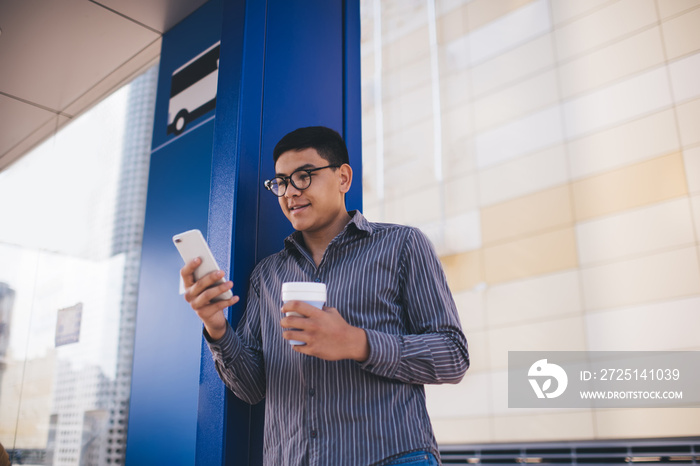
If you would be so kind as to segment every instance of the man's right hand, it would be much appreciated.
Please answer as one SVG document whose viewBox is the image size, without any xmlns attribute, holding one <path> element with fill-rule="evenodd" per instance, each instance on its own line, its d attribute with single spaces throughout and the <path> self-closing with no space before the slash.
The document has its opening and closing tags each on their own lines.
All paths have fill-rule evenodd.
<svg viewBox="0 0 700 466">
<path fill-rule="evenodd" d="M 233 284 L 231 280 L 216 286 L 211 286 L 224 276 L 224 271 L 211 272 L 195 282 L 194 271 L 201 264 L 201 259 L 197 258 L 183 266 L 180 272 L 186 289 L 184 297 L 202 321 L 207 332 L 213 340 L 218 340 L 225 334 L 227 323 L 223 310 L 239 301 L 239 296 L 234 296 L 227 300 L 211 302 L 211 300 L 222 293 L 232 288 Z"/>
</svg>

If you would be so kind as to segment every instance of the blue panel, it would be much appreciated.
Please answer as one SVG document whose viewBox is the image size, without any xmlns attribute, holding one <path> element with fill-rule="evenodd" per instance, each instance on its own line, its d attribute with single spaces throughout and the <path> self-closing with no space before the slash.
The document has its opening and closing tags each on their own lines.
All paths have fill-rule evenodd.
<svg viewBox="0 0 700 466">
<path fill-rule="evenodd" d="M 197 409 L 199 362 L 201 340 L 201 322 L 178 293 L 178 271 L 182 266 L 182 260 L 172 244 L 172 235 L 196 227 L 206 232 L 209 194 L 213 119 L 199 130 L 183 135 L 176 146 L 170 145 L 153 154 L 151 162 L 141 268 L 133 371 L 127 445 L 127 464 L 194 464 Z"/>
<path fill-rule="evenodd" d="M 349 210 L 362 210 L 362 158 L 361 115 L 362 111 L 361 104 L 361 60 L 360 49 L 361 42 L 360 9 L 359 0 L 344 0 L 344 19 L 343 23 L 344 33 L 344 120 L 343 135 L 348 147 L 350 162 L 354 172 L 353 187 L 346 196 L 346 205 Z"/>
<path fill-rule="evenodd" d="M 221 32 L 221 12 L 223 0 L 209 0 L 207 3 L 170 30 L 164 34 L 161 52 L 158 82 L 157 102 L 155 112 L 152 148 L 158 148 L 163 144 L 177 138 L 172 134 L 167 134 L 168 104 L 171 85 L 172 73 L 213 44 L 220 40 Z M 215 113 L 213 110 L 201 117 L 202 121 Z"/>
<path fill-rule="evenodd" d="M 146 215 L 144 231 L 129 419 L 126 463 L 132 465 L 158 464 L 191 465 L 195 462 L 202 324 L 178 292 L 178 274 L 182 261 L 170 238 L 175 234 L 195 227 L 207 233 L 214 124 L 214 109 L 200 116 L 194 124 L 177 137 L 167 134 L 167 117 L 172 73 L 220 39 L 222 0 L 211 0 L 163 36 L 153 136 Z"/>
<path fill-rule="evenodd" d="M 318 125 L 331 127 L 342 134 L 344 126 L 343 103 L 343 10 L 341 1 L 316 0 L 301 2 L 290 2 L 282 0 L 269 0 L 268 5 L 263 114 L 262 165 L 262 178 L 270 178 L 275 172 L 272 157 L 273 148 L 282 136 L 298 127 Z M 291 226 L 282 213 L 277 200 L 260 185 L 261 196 L 259 229 L 266 236 L 258 242 L 258 257 L 262 258 L 281 249 L 284 237 L 292 232 Z"/>
<path fill-rule="evenodd" d="M 249 89 L 242 94 L 244 31 L 248 34 L 245 43 L 248 48 L 255 47 L 257 36 L 262 45 L 264 28 L 245 27 L 246 17 L 254 14 L 256 4 L 261 6 L 264 19 L 264 3 L 252 2 L 247 12 L 244 0 L 232 0 L 225 3 L 223 13 L 226 26 L 222 32 L 217 117 L 214 141 L 214 153 L 210 202 L 209 242 L 213 252 L 221 260 L 220 265 L 234 282 L 233 292 L 243 299 L 229 312 L 229 321 L 235 326 L 244 308 L 248 273 L 254 264 L 252 253 L 243 258 L 245 250 L 231 245 L 255 242 L 255 229 L 248 228 L 241 232 L 236 228 L 242 217 L 255 218 L 256 202 L 235 208 L 237 193 L 247 191 L 239 185 L 242 177 L 244 182 L 253 173 L 257 174 L 257 150 L 253 146 L 253 157 L 240 158 L 240 150 L 252 135 L 254 146 L 257 146 L 260 114 L 259 92 L 251 120 L 240 119 L 240 111 L 242 99 L 254 97 L 261 81 L 261 74 L 250 78 Z M 224 386 L 215 370 L 209 349 L 203 343 L 201 362 L 199 412 L 196 465 L 213 465 L 226 464 L 224 446 L 227 436 L 236 440 L 227 444 L 236 460 L 231 464 L 248 464 L 249 446 L 250 405 L 238 400 Z M 254 50 L 247 55 L 261 63 L 261 53 Z M 252 130 L 243 126 L 253 123 Z"/>
<path fill-rule="evenodd" d="M 247 3 L 246 10 L 245 45 L 240 97 L 239 154 L 234 229 L 235 241 L 233 245 L 233 278 L 240 296 L 246 298 L 249 275 L 259 258 L 255 256 L 256 245 L 260 238 L 260 232 L 257 226 L 257 219 L 260 214 L 259 210 L 260 158 L 260 148 L 261 140 L 265 37 L 267 5 L 260 1 Z M 229 390 L 228 395 L 226 453 L 226 464 L 244 464 L 255 465 L 262 464 L 264 409 L 266 403 L 262 402 L 252 407 L 240 401 Z M 243 303 L 231 310 L 230 322 L 237 324 L 245 308 Z M 215 140 L 225 144 L 224 138 Z"/>
</svg>

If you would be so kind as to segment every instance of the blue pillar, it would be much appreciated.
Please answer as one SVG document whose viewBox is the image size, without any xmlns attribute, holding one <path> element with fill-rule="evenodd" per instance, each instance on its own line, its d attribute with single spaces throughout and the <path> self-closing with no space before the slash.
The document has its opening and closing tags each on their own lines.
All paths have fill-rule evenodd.
<svg viewBox="0 0 700 466">
<path fill-rule="evenodd" d="M 182 263 L 169 237 L 192 227 L 203 230 L 220 265 L 234 281 L 234 292 L 244 300 L 229 310 L 229 321 L 235 326 L 243 313 L 249 274 L 260 259 L 283 248 L 283 239 L 292 231 L 277 202 L 262 186 L 262 182 L 273 175 L 272 148 L 284 134 L 301 126 L 327 125 L 344 135 L 355 174 L 353 187 L 347 198 L 347 209 L 361 209 L 360 33 L 359 0 L 211 0 L 164 37 L 156 115 L 143 254 L 127 452 L 127 464 L 253 465 L 262 463 L 262 433 L 264 402 L 252 407 L 238 400 L 220 381 L 201 333 L 201 324 L 177 292 L 177 274 Z M 182 64 L 221 39 L 215 111 L 195 117 L 181 134 L 167 133 L 167 110 L 178 62 Z M 182 58 L 173 61 L 169 54 Z"/>
<path fill-rule="evenodd" d="M 177 87 L 177 70 L 220 41 L 223 0 L 211 0 L 164 35 L 160 61 L 142 252 L 126 451 L 126 463 L 130 465 L 191 465 L 195 462 L 202 332 L 201 322 L 179 294 L 179 270 L 183 264 L 172 243 L 172 235 L 196 227 L 207 235 L 215 111 L 205 105 L 185 127 L 176 135 L 168 129 L 172 89 Z M 109 426 L 121 430 L 127 426 Z"/>
<path fill-rule="evenodd" d="M 237 0 L 226 0 L 224 7 L 218 105 L 215 129 L 209 219 L 209 239 L 216 256 L 229 258 L 235 293 L 245 299 L 250 273 L 256 262 L 282 248 L 284 238 L 292 231 L 275 198 L 264 190 L 262 182 L 274 174 L 272 151 L 275 144 L 287 132 L 302 126 L 323 125 L 334 128 L 344 136 L 349 147 L 351 164 L 357 174 L 353 188 L 347 198 L 348 210 L 361 208 L 360 34 L 359 1 L 336 1 L 322 0 L 293 2 L 288 0 L 250 1 L 244 6 Z M 197 444 L 197 464 L 261 464 L 263 404 L 252 407 L 238 400 L 223 387 L 215 371 L 207 348 L 203 348 Z M 231 309 L 229 320 L 235 326 L 242 314 L 245 305 L 239 304 Z M 210 447 L 223 444 L 224 448 L 219 453 Z M 244 28 L 239 27 L 242 16 L 245 20 Z M 244 57 L 240 62 L 229 57 Z"/>
</svg>

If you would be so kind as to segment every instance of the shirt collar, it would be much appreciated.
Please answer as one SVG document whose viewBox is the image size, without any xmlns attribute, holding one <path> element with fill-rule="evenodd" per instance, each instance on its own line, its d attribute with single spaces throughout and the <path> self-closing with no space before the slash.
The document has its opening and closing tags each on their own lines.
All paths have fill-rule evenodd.
<svg viewBox="0 0 700 466">
<path fill-rule="evenodd" d="M 362 235 L 372 236 L 373 232 L 372 224 L 366 220 L 366 219 L 359 210 L 355 210 L 347 212 L 351 217 L 351 219 L 345 227 L 344 229 L 330 244 L 342 242 L 346 238 L 352 237 L 356 233 Z M 285 249 L 293 248 L 298 250 L 302 249 L 302 245 L 304 244 L 302 234 L 300 231 L 296 231 L 284 239 Z"/>
<path fill-rule="evenodd" d="M 352 225 L 358 232 L 364 232 L 371 236 L 373 233 L 373 229 L 371 224 L 362 214 L 359 210 L 355 210 L 348 212 L 351 217 L 350 221 L 342 234 Z"/>
</svg>

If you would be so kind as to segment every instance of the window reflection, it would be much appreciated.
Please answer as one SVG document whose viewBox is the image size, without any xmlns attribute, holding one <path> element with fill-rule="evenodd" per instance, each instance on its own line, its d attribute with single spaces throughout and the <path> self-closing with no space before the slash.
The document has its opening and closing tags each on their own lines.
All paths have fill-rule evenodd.
<svg viewBox="0 0 700 466">
<path fill-rule="evenodd" d="M 130 388 L 137 284 L 157 71 L 154 67 L 57 133 L 49 140 L 0 173 L 0 197 L 5 200 L 0 206 L 3 227 L 0 233 L 0 414 L 0 440 L 16 464 L 106 465 L 123 463 Z"/>
</svg>

